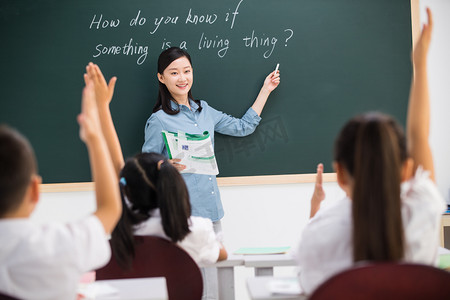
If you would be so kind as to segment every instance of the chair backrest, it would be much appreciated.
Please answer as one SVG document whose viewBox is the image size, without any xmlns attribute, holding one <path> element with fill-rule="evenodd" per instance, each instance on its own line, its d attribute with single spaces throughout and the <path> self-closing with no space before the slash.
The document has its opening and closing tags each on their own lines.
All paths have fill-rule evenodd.
<svg viewBox="0 0 450 300">
<path fill-rule="evenodd" d="M 0 300 L 18 300 L 20 299 L 4 294 L 0 292 Z"/>
<path fill-rule="evenodd" d="M 151 236 L 135 236 L 135 257 L 130 270 L 123 270 L 117 263 L 113 254 L 109 263 L 101 269 L 96 270 L 96 279 L 100 280 L 115 279 L 153 277 L 166 277 L 169 300 L 175 300 L 181 299 L 188 300 L 197 300 L 201 299 L 203 291 L 203 280 L 200 270 L 198 266 L 188 253 L 173 243 L 162 238 Z"/>
<path fill-rule="evenodd" d="M 342 272 L 330 278 L 316 289 L 308 300 L 337 299 L 365 299 L 369 300 L 376 299 L 386 300 L 401 299 L 416 300 L 425 299 L 450 299 L 450 273 L 434 267 L 416 264 L 388 263 L 376 263 L 357 266 Z"/>
</svg>

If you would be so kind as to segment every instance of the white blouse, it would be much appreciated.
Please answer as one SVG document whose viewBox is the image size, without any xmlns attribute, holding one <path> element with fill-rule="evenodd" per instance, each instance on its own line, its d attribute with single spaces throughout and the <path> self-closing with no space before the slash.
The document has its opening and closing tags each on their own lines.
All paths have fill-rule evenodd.
<svg viewBox="0 0 450 300">
<path fill-rule="evenodd" d="M 192 231 L 182 240 L 176 244 L 182 248 L 198 263 L 211 264 L 217 262 L 219 255 L 221 244 L 217 239 L 213 227 L 212 220 L 200 217 L 191 216 L 189 222 L 189 229 Z M 159 209 L 155 209 L 150 212 L 150 218 L 135 227 L 134 235 L 147 235 L 158 236 L 166 239 L 170 239 L 166 235 L 162 226 L 162 222 Z"/>
<path fill-rule="evenodd" d="M 348 198 L 344 198 L 318 211 L 316 215 L 312 218 L 304 229 L 298 250 L 294 254 L 299 265 L 299 277 L 300 283 L 305 293 L 309 294 L 328 278 L 354 265 L 353 258 L 352 231 L 352 201 Z M 437 263 L 438 256 L 439 236 L 441 217 L 446 208 L 445 202 L 433 181 L 429 179 L 429 173 L 420 168 L 416 171 L 415 176 L 401 185 L 402 215 L 405 238 L 405 261 L 433 265 Z"/>
</svg>

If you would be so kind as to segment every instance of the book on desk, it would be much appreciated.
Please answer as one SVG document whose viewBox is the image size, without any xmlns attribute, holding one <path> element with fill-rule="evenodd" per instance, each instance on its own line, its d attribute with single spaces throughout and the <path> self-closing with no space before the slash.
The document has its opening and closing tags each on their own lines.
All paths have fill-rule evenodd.
<svg viewBox="0 0 450 300">
<path fill-rule="evenodd" d="M 283 254 L 287 253 L 290 248 L 289 246 L 284 246 L 286 247 L 246 247 L 240 248 L 234 252 L 233 253 L 233 254 L 238 255 L 262 255 L 279 254 Z"/>
</svg>

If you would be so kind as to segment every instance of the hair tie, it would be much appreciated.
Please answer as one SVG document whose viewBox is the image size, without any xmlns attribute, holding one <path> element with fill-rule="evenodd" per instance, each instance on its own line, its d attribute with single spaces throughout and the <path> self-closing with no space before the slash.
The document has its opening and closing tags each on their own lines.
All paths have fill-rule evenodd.
<svg viewBox="0 0 450 300">
<path fill-rule="evenodd" d="M 157 169 L 160 170 L 161 168 L 161 166 L 164 162 L 164 160 L 159 160 L 161 161 L 158 161 L 157 165 Z"/>
<path fill-rule="evenodd" d="M 126 179 L 123 177 L 121 177 L 119 181 L 120 184 L 124 186 L 126 186 Z"/>
</svg>

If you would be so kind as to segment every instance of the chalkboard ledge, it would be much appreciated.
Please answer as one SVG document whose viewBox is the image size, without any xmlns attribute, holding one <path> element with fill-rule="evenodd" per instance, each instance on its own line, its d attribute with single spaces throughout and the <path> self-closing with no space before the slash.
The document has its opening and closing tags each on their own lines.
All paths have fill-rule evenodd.
<svg viewBox="0 0 450 300">
<path fill-rule="evenodd" d="M 260 185 L 282 184 L 305 183 L 311 183 L 315 181 L 315 174 L 294 174 L 290 175 L 275 175 L 253 176 L 229 177 L 217 177 L 218 185 L 223 187 L 230 186 Z M 44 184 L 41 185 L 41 192 L 45 193 L 60 192 L 73 192 L 92 191 L 94 190 L 94 186 L 93 182 L 83 182 L 79 183 L 66 183 Z M 323 182 L 336 182 L 336 173 L 323 173 Z"/>
</svg>

